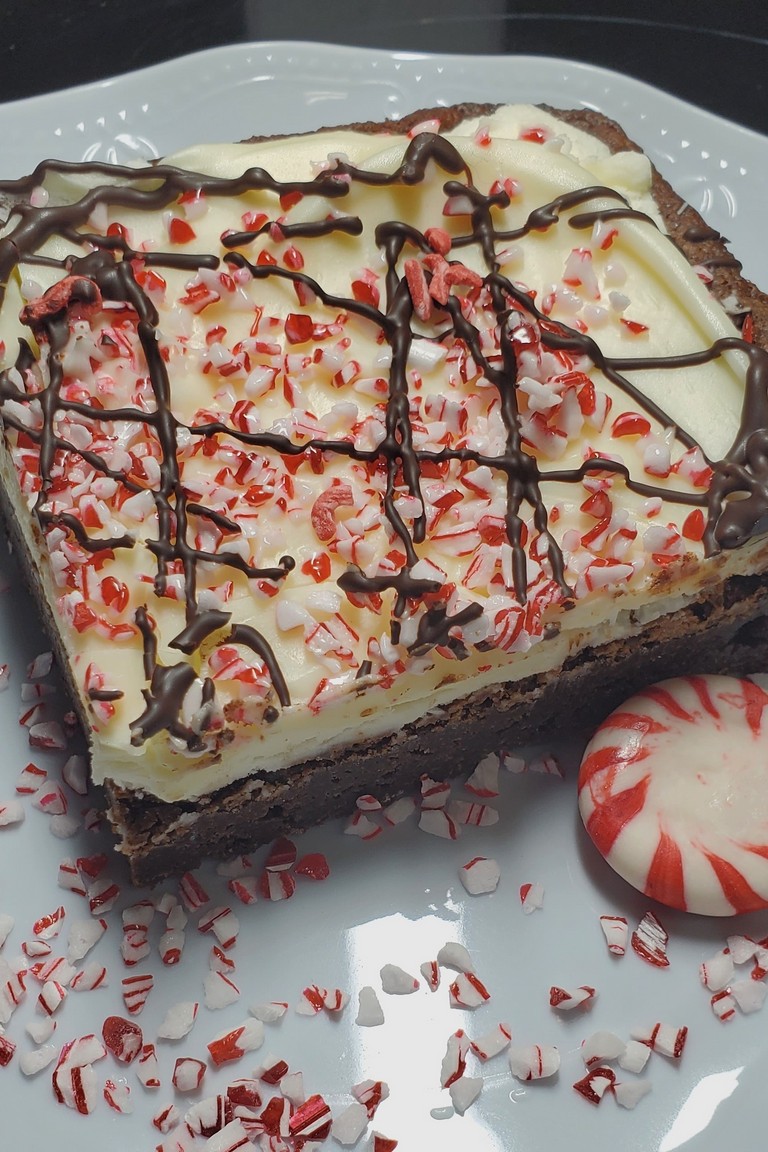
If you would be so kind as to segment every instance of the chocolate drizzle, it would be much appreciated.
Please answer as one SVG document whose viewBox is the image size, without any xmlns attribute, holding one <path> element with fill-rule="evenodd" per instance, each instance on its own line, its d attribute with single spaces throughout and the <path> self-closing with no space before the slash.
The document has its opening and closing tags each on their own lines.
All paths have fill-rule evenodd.
<svg viewBox="0 0 768 1152">
<path fill-rule="evenodd" d="M 578 230 L 627 219 L 654 224 L 611 189 L 597 185 L 566 193 L 533 210 L 519 228 L 498 229 L 494 216 L 511 202 L 505 190 L 485 194 L 475 187 L 467 164 L 451 140 L 424 132 L 407 143 L 401 165 L 392 173 L 368 172 L 342 160 L 311 181 L 279 181 L 259 167 L 232 178 L 211 177 L 161 164 L 141 169 L 91 163 L 44 162 L 25 180 L 0 182 L 0 191 L 13 204 L 9 230 L 0 240 L 0 284 L 5 285 L 18 264 L 58 265 L 38 250 L 52 237 L 62 237 L 84 253 L 58 263 L 64 279 L 21 313 L 47 365 L 48 384 L 31 395 L 18 382 L 38 357 L 24 341 L 13 369 L 0 373 L 0 404 L 37 402 L 41 415 L 40 427 L 29 427 L 8 409 L 3 422 L 38 445 L 40 482 L 33 509 L 43 529 L 60 528 L 88 553 L 134 547 L 131 536 L 93 536 L 74 514 L 52 510 L 53 469 L 59 455 L 77 454 L 101 476 L 115 480 L 131 495 L 144 491 L 143 486 L 87 448 L 79 449 L 56 432 L 57 417 L 68 412 L 96 424 L 104 420 L 141 424 L 160 447 L 160 481 L 151 491 L 157 517 L 157 538 L 145 542 L 155 559 L 154 593 L 166 595 L 171 573 L 183 575 L 186 625 L 168 645 L 190 657 L 230 622 L 230 612 L 200 608 L 197 587 L 199 565 L 223 566 L 248 578 L 284 586 L 296 560 L 284 555 L 276 566 L 258 569 L 231 546 L 212 552 L 193 546 L 195 522 L 208 520 L 225 538 L 241 536 L 241 527 L 223 512 L 188 496 L 179 471 L 179 432 L 199 443 L 222 435 L 256 454 L 311 458 L 312 451 L 385 467 L 384 515 L 406 558 L 399 571 L 370 577 L 352 563 L 337 581 L 343 592 L 361 595 L 396 593 L 390 633 L 397 644 L 403 617 L 422 607 L 410 653 L 418 657 L 438 645 L 461 659 L 467 651 L 455 631 L 483 614 L 478 602 L 451 615 L 443 602 L 433 603 L 441 582 L 412 576 L 428 524 L 422 510 L 409 526 L 396 505 L 403 488 L 423 506 L 423 467 L 455 461 L 488 467 L 505 478 L 505 535 L 511 548 L 514 592 L 522 606 L 528 593 L 523 511 L 530 507 L 563 608 L 573 603 L 561 549 L 550 529 L 544 489 L 551 482 L 580 483 L 588 473 L 618 474 L 633 492 L 706 509 L 705 550 L 736 548 L 765 527 L 768 516 L 768 353 L 733 337 L 683 357 L 609 358 L 591 337 L 543 315 L 529 293 L 501 273 L 497 245 L 556 227 L 568 211 L 568 227 Z M 98 235 L 89 221 L 101 206 L 147 212 L 169 211 L 185 192 L 221 199 L 251 192 L 344 199 L 353 185 L 413 187 L 423 182 L 430 165 L 445 172 L 444 195 L 463 198 L 469 205 L 467 233 L 451 236 L 453 250 L 479 249 L 500 338 L 499 356 L 489 356 L 458 295 L 449 295 L 440 314 L 446 324 L 437 339 L 462 341 L 498 398 L 505 436 L 503 453 L 491 456 L 469 448 L 417 449 L 410 414 L 408 360 L 414 341 L 424 339 L 414 325 L 414 302 L 400 263 L 408 252 L 431 253 L 428 236 L 403 221 L 381 221 L 374 239 L 384 256 L 386 297 L 381 308 L 363 300 L 333 294 L 304 272 L 251 260 L 242 252 L 264 234 L 281 239 L 360 235 L 364 226 L 358 217 L 339 213 L 297 224 L 267 220 L 251 231 L 234 228 L 220 238 L 224 254 L 133 250 L 123 234 Z M 147 268 L 246 270 L 255 281 L 280 278 L 370 325 L 391 350 L 384 437 L 374 450 L 357 449 L 350 440 L 313 438 L 295 444 L 288 436 L 266 431 L 249 432 L 221 420 L 183 426 L 173 412 L 172 381 L 158 336 L 159 316 L 150 296 L 136 280 L 137 261 Z M 542 469 L 523 441 L 518 401 L 520 330 L 537 323 L 543 348 L 584 357 L 688 449 L 698 445 L 625 374 L 697 365 L 735 351 L 747 357 L 745 399 L 738 437 L 723 461 L 708 461 L 715 477 L 707 493 L 680 491 L 635 480 L 625 465 L 597 456 L 574 469 Z M 62 397 L 64 352 L 73 320 L 92 317 L 105 306 L 132 310 L 155 406 L 108 409 Z M 137 746 L 164 730 L 195 752 L 205 747 L 202 734 L 181 722 L 183 699 L 199 675 L 193 662 L 162 665 L 158 660 L 155 624 L 144 606 L 133 617 L 143 643 L 145 711 L 131 725 L 131 740 Z M 290 692 L 273 648 L 257 628 L 235 623 L 225 641 L 249 648 L 264 663 L 281 707 L 291 706 Z M 72 204 L 33 208 L 28 195 L 51 174 L 95 176 L 97 184 Z M 213 681 L 203 681 L 201 713 L 210 715 L 214 698 Z M 686 240 L 705 241 L 717 235 L 710 229 L 686 230 Z M 609 200 L 611 207 L 573 212 L 597 199 Z M 93 690 L 93 700 L 118 699 L 120 692 Z M 368 659 L 357 670 L 362 679 L 372 674 Z M 263 715 L 271 723 L 278 715 L 271 703 Z"/>
</svg>

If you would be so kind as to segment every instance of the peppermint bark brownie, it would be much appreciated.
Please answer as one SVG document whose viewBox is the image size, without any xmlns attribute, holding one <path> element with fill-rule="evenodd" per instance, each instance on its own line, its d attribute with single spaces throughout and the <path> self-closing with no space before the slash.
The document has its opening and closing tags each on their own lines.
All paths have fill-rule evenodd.
<svg viewBox="0 0 768 1152">
<path fill-rule="evenodd" d="M 404 122 L 189 151 L 145 170 L 45 162 L 30 178 L 1 185 L 11 212 L 0 245 L 4 369 L 0 375 L 5 503 L 88 735 L 94 779 L 106 786 L 111 818 L 138 882 L 148 882 L 349 810 L 362 792 L 389 799 L 429 775 L 455 774 L 493 748 L 597 720 L 640 684 L 675 673 L 755 670 L 765 658 L 767 359 L 766 303 L 719 239 L 675 194 L 615 125 L 594 113 L 469 106 L 410 117 Z"/>
</svg>

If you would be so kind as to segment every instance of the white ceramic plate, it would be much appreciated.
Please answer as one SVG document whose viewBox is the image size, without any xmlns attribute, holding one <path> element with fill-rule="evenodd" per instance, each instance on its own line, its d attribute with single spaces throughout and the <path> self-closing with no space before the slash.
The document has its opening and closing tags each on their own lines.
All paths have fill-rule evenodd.
<svg viewBox="0 0 768 1152">
<path fill-rule="evenodd" d="M 627 1152 L 715 1152 L 735 1138 L 745 1144 L 763 1140 L 768 1050 L 765 1013 L 720 1024 L 698 979 L 698 966 L 735 930 L 768 933 L 768 915 L 727 923 L 659 912 L 670 933 L 670 969 L 654 970 L 631 953 L 619 961 L 608 957 L 597 919 L 602 913 L 622 913 L 635 923 L 648 907 L 597 861 L 578 823 L 574 786 L 578 748 L 563 752 L 567 780 L 533 775 L 503 776 L 499 824 L 448 842 L 420 833 L 412 822 L 365 844 L 329 826 L 302 837 L 301 851 L 325 851 L 333 873 L 323 885 L 303 881 L 289 902 L 237 909 L 243 926 L 234 953 L 242 1000 L 219 1013 L 201 1007 L 195 1028 L 184 1042 L 158 1044 L 163 1088 L 151 1094 L 110 1057 L 96 1066 L 99 1080 L 123 1078 L 131 1088 L 132 1115 L 118 1116 L 102 1101 L 87 1119 L 54 1104 L 49 1070 L 28 1081 L 19 1074 L 18 1054 L 32 1046 L 23 1029 L 35 1015 L 36 983 L 7 1029 L 19 1048 L 14 1062 L 0 1072 L 0 1118 L 3 1146 L 89 1151 L 148 1152 L 163 1139 L 151 1126 L 151 1115 L 173 1097 L 169 1076 L 176 1056 L 205 1056 L 209 1039 L 246 1018 L 247 1005 L 274 999 L 291 1002 L 283 1022 L 268 1026 L 265 1048 L 304 1073 L 306 1093 L 321 1092 L 337 1114 L 349 1101 L 350 1086 L 367 1077 L 385 1079 L 391 1092 L 373 1126 L 399 1141 L 400 1152 L 545 1152 L 566 1147 L 575 1152 L 621 1147 Z M 598 108 L 623 123 L 686 197 L 730 237 L 750 276 L 768 281 L 768 237 L 762 227 L 768 140 L 617 74 L 570 62 L 543 58 L 429 57 L 310 45 L 265 44 L 218 49 L 110 81 L 0 107 L 1 176 L 22 175 L 44 156 L 117 158 L 154 156 L 203 139 L 224 139 L 402 114 L 416 107 L 463 100 L 536 101 Z M 48 818 L 25 801 L 26 823 L 0 832 L 0 909 L 17 919 L 2 955 L 13 961 L 37 918 L 63 904 L 68 916 L 54 952 L 63 952 L 69 922 L 85 915 L 84 901 L 56 887 L 58 862 L 109 846 L 106 838 L 83 830 L 64 843 L 50 834 Z M 607 1099 L 595 1109 L 570 1088 L 582 1072 L 580 1041 L 599 1028 L 621 1033 L 657 1020 L 690 1027 L 689 1042 L 679 1066 L 653 1055 L 646 1073 L 654 1089 L 632 1114 Z M 485 1077 L 481 1098 L 464 1116 L 438 1120 L 430 1113 L 450 1103 L 438 1080 L 446 1039 L 457 1027 L 479 1036 L 502 1020 L 511 1023 L 516 1043 L 556 1043 L 564 1061 L 556 1081 L 524 1086 L 512 1078 L 504 1056 L 467 1071 Z M 14 561 L 3 558 L 6 588 L 0 595 L 0 659 L 11 667 L 10 687 L 0 698 L 0 728 L 4 743 L 0 800 L 12 798 L 17 775 L 30 758 L 56 775 L 61 756 L 31 752 L 18 720 L 26 663 L 46 645 Z M 449 1008 L 447 986 L 401 998 L 380 994 L 387 1022 L 372 1030 L 355 1026 L 356 994 L 363 984 L 379 985 L 379 968 L 389 961 L 415 973 L 449 939 L 467 945 L 492 999 L 473 1013 Z M 122 1013 L 119 908 L 136 900 L 118 860 L 109 867 L 124 888 L 107 933 L 91 956 L 109 969 L 109 987 L 71 995 L 60 1010 L 55 1044 L 100 1028 L 105 1016 Z M 158 920 L 152 930 L 153 953 L 137 970 L 155 972 L 156 986 L 139 1021 L 148 1040 L 173 1002 L 201 998 L 211 939 L 197 934 L 192 919 L 181 966 L 165 970 L 157 958 Z M 345 989 L 353 1000 L 340 1019 L 298 1017 L 294 1010 L 302 988 L 311 984 Z M 503 876 L 496 895 L 469 898 L 458 881 L 457 867 L 479 853 L 499 860 Z M 600 994 L 591 1012 L 562 1019 L 547 1006 L 550 985 L 594 984 Z M 530 881 L 544 882 L 545 908 L 526 917 L 520 909 L 519 886 Z M 252 1070 L 257 1055 L 205 1078 L 208 1094 Z M 238 905 L 219 876 L 209 869 L 202 873 L 215 903 Z M 69 796 L 74 814 L 94 802 Z"/>
</svg>

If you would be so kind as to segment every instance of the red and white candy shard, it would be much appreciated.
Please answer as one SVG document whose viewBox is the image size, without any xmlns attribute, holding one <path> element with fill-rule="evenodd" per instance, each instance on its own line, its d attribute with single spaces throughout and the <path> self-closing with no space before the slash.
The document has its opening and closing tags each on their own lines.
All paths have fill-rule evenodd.
<svg viewBox="0 0 768 1152">
<path fill-rule="evenodd" d="M 732 996 L 742 1013 L 749 1014 L 761 1009 L 768 994 L 768 987 L 764 982 L 749 979 L 732 982 L 730 990 Z"/>
<path fill-rule="evenodd" d="M 558 1072 L 560 1065 L 560 1056 L 557 1048 L 550 1045 L 531 1045 L 527 1046 L 511 1046 L 509 1050 L 509 1062 L 511 1070 L 514 1076 L 522 1081 L 530 1081 L 549 1077 Z"/>
<path fill-rule="evenodd" d="M 581 1051 L 582 1058 L 587 1067 L 591 1067 L 597 1064 L 619 1060 L 625 1053 L 627 1045 L 620 1037 L 607 1031 L 597 1031 L 584 1041 Z"/>
<path fill-rule="evenodd" d="M 627 1042 L 623 1052 L 618 1058 L 618 1064 L 622 1069 L 635 1073 L 639 1073 L 643 1071 L 650 1057 L 651 1049 L 648 1044 L 632 1038 Z"/>
<path fill-rule="evenodd" d="M 8 800 L 10 801 L 0 802 L 0 828 L 10 827 L 22 823 L 25 818 L 25 811 L 20 801 L 16 800 Z"/>
<path fill-rule="evenodd" d="M 210 1010 L 220 1010 L 237 1001 L 240 996 L 240 990 L 228 976 L 218 971 L 209 971 L 204 980 L 204 1004 Z"/>
<path fill-rule="evenodd" d="M 717 992 L 729 985 L 734 974 L 734 961 L 730 951 L 726 948 L 717 953 L 713 957 L 701 963 L 699 971 L 701 981 L 711 992 Z"/>
<path fill-rule="evenodd" d="M 466 947 L 458 942 L 449 941 L 439 949 L 437 956 L 437 962 L 439 966 L 465 973 L 474 973 L 474 964 Z"/>
<path fill-rule="evenodd" d="M 667 955 L 668 933 L 652 912 L 647 912 L 642 919 L 633 933 L 631 939 L 632 948 L 635 953 L 651 965 L 659 967 L 669 967 L 669 960 Z"/>
<path fill-rule="evenodd" d="M 287 1002 L 268 1002 L 268 1003 L 252 1005 L 249 1008 L 249 1012 L 257 1019 L 265 1023 L 273 1023 L 282 1018 L 286 1013 L 288 1006 Z"/>
<path fill-rule="evenodd" d="M 465 789 L 482 798 L 493 798 L 499 796 L 499 756 L 494 753 L 487 756 L 479 762 L 472 773 L 465 782 Z"/>
<path fill-rule="evenodd" d="M 112 1109 L 120 1114 L 130 1114 L 133 1110 L 130 1098 L 130 1086 L 123 1080 L 116 1081 L 108 1078 L 105 1083 L 103 1092 L 106 1102 Z"/>
<path fill-rule="evenodd" d="M 474 1054 L 483 1062 L 493 1058 L 508 1048 L 511 1042 L 512 1034 L 510 1025 L 505 1023 L 499 1023 L 493 1030 L 476 1039 L 471 1041 L 471 1048 Z"/>
<path fill-rule="evenodd" d="M 419 981 L 395 964 L 385 964 L 380 971 L 380 975 L 383 991 L 388 994 L 398 995 L 411 994 L 419 989 Z"/>
<path fill-rule="evenodd" d="M 331 1132 L 334 1139 L 340 1144 L 346 1146 L 353 1145 L 359 1140 L 368 1124 L 368 1114 L 366 1108 L 355 1100 L 338 1116 L 333 1120 Z"/>
<path fill-rule="evenodd" d="M 529 914 L 543 907 L 544 899 L 544 886 L 539 882 L 534 882 L 521 885 L 519 893 L 523 913 Z"/>
<path fill-rule="evenodd" d="M 653 1051 L 674 1059 L 679 1059 L 683 1054 L 689 1029 L 685 1026 L 676 1027 L 663 1022 L 659 1022 L 647 1028 L 633 1030 L 631 1034 L 633 1039 L 645 1044 Z"/>
<path fill-rule="evenodd" d="M 765 786 L 764 746 L 768 723 L 768 682 L 762 677 L 740 679 L 722 676 L 694 676 L 666 681 L 637 694 L 602 723 L 586 749 L 579 774 L 579 807 L 588 833 L 611 867 L 638 890 L 671 907 L 707 915 L 731 915 L 768 908 L 768 790 Z"/>
<path fill-rule="evenodd" d="M 599 1067 L 590 1071 L 581 1079 L 574 1084 L 573 1088 L 591 1103 L 598 1105 L 604 1095 L 615 1083 L 615 1073 L 608 1067 Z"/>
<path fill-rule="evenodd" d="M 462 884 L 468 893 L 472 895 L 487 894 L 494 892 L 498 886 L 500 878 L 500 869 L 498 864 L 495 860 L 482 857 L 475 857 L 462 866 L 459 870 L 459 877 Z"/>
<path fill-rule="evenodd" d="M 481 1077 L 470 1077 L 465 1075 L 452 1083 L 449 1088 L 449 1092 L 453 1106 L 456 1112 L 462 1115 L 478 1098 L 482 1089 L 483 1081 Z"/>
<path fill-rule="evenodd" d="M 420 972 L 428 988 L 432 991 L 436 991 L 440 983 L 440 968 L 437 961 L 426 961 L 420 965 Z"/>
<path fill-rule="evenodd" d="M 601 915 L 600 924 L 610 953 L 617 956 L 625 956 L 628 940 L 628 923 L 626 918 L 614 915 Z"/>
<path fill-rule="evenodd" d="M 388 1098 L 390 1093 L 388 1084 L 384 1081 L 368 1079 L 352 1086 L 351 1092 L 357 1101 L 365 1106 L 369 1120 L 373 1118 L 379 1105 Z"/>
<path fill-rule="evenodd" d="M 621 1106 L 627 1109 L 633 1109 L 651 1090 L 651 1081 L 635 1080 L 630 1082 L 617 1082 L 613 1087 L 614 1095 L 617 1103 Z"/>
<path fill-rule="evenodd" d="M 199 1088 L 205 1075 L 206 1069 L 205 1064 L 195 1058 L 181 1057 L 175 1061 L 172 1077 L 172 1082 L 176 1091 L 183 1093 L 195 1091 Z"/>
<path fill-rule="evenodd" d="M 186 1036 L 193 1027 L 198 1010 L 198 1006 L 196 1002 L 187 1001 L 178 1003 L 170 1007 L 157 1031 L 157 1036 L 162 1039 L 177 1040 Z"/>
<path fill-rule="evenodd" d="M 207 1045 L 212 1060 L 216 1066 L 239 1059 L 247 1053 L 258 1049 L 263 1045 L 265 1033 L 263 1023 L 256 1019 L 249 1019 L 237 1027 L 221 1034 Z"/>
<path fill-rule="evenodd" d="M 442 1061 L 440 1076 L 441 1085 L 445 1088 L 449 1088 L 452 1084 L 464 1075 L 466 1064 L 466 1058 L 471 1046 L 470 1038 L 460 1029 L 448 1038 L 445 1054 Z"/>
<path fill-rule="evenodd" d="M 566 989 L 556 986 L 551 986 L 549 996 L 549 1002 L 551 1007 L 559 1011 L 570 1011 L 584 1006 L 591 1003 L 597 994 L 592 986 L 581 986 L 576 988 Z"/>
<path fill-rule="evenodd" d="M 449 987 L 451 1007 L 467 1008 L 472 1009 L 479 1007 L 490 999 L 490 994 L 485 986 L 476 975 L 469 973 L 460 973 Z"/>
<path fill-rule="evenodd" d="M 358 1011 L 355 1023 L 363 1027 L 375 1027 L 383 1024 L 385 1019 L 383 1011 L 374 988 L 370 986 L 364 986 L 358 992 Z"/>
</svg>

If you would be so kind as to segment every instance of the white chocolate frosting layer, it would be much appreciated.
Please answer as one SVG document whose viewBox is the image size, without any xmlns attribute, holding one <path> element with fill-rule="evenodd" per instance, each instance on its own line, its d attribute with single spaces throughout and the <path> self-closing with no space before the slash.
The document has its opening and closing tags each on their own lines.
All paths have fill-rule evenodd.
<svg viewBox="0 0 768 1152">
<path fill-rule="evenodd" d="M 713 477 L 739 434 L 750 355 L 727 315 L 660 229 L 647 159 L 636 153 L 610 154 L 602 143 L 535 108 L 520 106 L 459 126 L 439 148 L 430 122 L 408 137 L 331 132 L 258 144 L 192 148 L 151 170 L 50 166 L 4 229 L 21 250 L 0 315 L 5 367 L 0 398 L 7 446 L 2 473 L 55 615 L 90 728 L 94 776 L 175 802 L 385 734 L 477 689 L 556 669 L 577 650 L 631 634 L 728 575 L 764 564 L 767 546 L 758 538 L 720 552 L 710 494 Z"/>
</svg>

